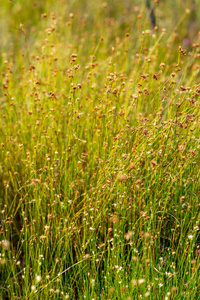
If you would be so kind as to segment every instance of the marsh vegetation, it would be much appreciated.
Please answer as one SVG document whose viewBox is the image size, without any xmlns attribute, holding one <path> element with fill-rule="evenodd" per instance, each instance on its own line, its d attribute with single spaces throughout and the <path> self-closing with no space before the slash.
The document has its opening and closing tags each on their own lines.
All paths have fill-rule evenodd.
<svg viewBox="0 0 200 300">
<path fill-rule="evenodd" d="M 199 74 L 200 66 L 200 4 L 186 0 L 183 8 L 182 1 L 154 1 L 157 28 L 153 28 L 145 1 L 93 1 L 83 0 L 69 1 L 65 0 L 53 1 L 4 1 L 0 12 L 1 48 L 0 62 L 1 76 L 0 107 L 1 111 L 0 126 L 0 209 L 1 213 L 0 234 L 0 298 L 5 299 L 164 299 L 200 299 L 199 255 L 200 249 L 199 227 L 200 215 L 200 102 L 199 98 L 200 90 Z"/>
</svg>

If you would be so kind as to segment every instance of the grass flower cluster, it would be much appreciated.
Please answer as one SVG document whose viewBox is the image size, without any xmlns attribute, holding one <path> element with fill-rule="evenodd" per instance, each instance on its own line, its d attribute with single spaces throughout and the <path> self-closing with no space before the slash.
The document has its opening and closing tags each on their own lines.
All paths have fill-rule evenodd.
<svg viewBox="0 0 200 300">
<path fill-rule="evenodd" d="M 149 10 L 144 1 L 113 0 L 101 1 L 78 0 L 74 1 L 61 0 L 57 1 L 4 0 L 0 14 L 1 45 L 0 64 L 1 87 L 0 94 L 0 271 L 0 299 L 124 299 L 129 300 L 136 299 L 200 299 L 200 240 L 199 229 L 200 223 L 200 91 L 200 4 L 190 0 L 186 1 L 184 9 L 181 1 L 152 1 L 156 18 L 156 27 L 152 28 Z"/>
</svg>

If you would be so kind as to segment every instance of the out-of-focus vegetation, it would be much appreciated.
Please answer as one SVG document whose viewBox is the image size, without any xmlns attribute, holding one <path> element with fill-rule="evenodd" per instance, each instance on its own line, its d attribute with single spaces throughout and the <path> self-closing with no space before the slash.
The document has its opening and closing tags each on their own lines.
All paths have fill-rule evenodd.
<svg viewBox="0 0 200 300">
<path fill-rule="evenodd" d="M 144 1 L 119 0 L 97 1 L 80 0 L 62 1 L 12 1 L 4 0 L 0 12 L 0 23 L 1 53 L 0 57 L 1 79 L 0 102 L 1 115 L 0 122 L 0 234 L 0 295 L 2 299 L 193 299 L 199 300 L 199 246 L 200 178 L 199 174 L 200 154 L 200 87 L 199 83 L 200 57 L 200 3 L 196 1 L 152 1 L 151 5 L 156 17 L 156 27 L 152 28 L 151 11 Z"/>
</svg>

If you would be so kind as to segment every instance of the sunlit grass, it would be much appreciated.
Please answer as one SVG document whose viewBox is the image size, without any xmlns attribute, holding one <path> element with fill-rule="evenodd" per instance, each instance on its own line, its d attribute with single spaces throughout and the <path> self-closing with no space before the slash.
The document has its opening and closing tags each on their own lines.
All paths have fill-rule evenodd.
<svg viewBox="0 0 200 300">
<path fill-rule="evenodd" d="M 5 30 L 0 61 L 2 86 L 0 97 L 0 198 L 1 214 L 0 269 L 1 275 L 0 294 L 3 299 L 92 299 L 199 299 L 199 208 L 200 178 L 199 174 L 200 152 L 200 88 L 199 83 L 200 35 L 198 31 L 198 14 L 189 0 L 183 10 L 180 6 L 181 1 L 176 1 L 177 12 L 174 16 L 172 1 L 156 4 L 157 27 L 153 29 L 144 3 L 137 2 L 133 5 L 127 1 L 108 2 L 79 1 L 43 1 L 39 2 L 23 1 L 7 1 L 3 6 L 0 27 Z"/>
</svg>

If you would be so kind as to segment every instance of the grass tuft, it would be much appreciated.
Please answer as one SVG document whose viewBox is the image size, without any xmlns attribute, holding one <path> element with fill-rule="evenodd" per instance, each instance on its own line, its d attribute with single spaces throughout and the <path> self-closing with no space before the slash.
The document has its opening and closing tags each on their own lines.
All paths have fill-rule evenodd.
<svg viewBox="0 0 200 300">
<path fill-rule="evenodd" d="M 4 1 L 0 14 L 1 46 L 0 64 L 1 74 L 0 107 L 1 111 L 0 126 L 0 273 L 0 299 L 193 299 L 198 300 L 200 293 L 199 283 L 200 249 L 199 223 L 200 217 L 200 103 L 199 62 L 200 56 L 199 3 L 187 0 L 183 8 L 182 1 L 154 1 L 149 10 L 143 1 L 106 1 L 40 1 Z M 152 28 L 151 12 L 155 14 L 156 26 Z"/>
</svg>

